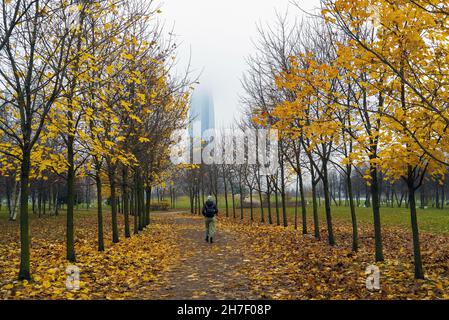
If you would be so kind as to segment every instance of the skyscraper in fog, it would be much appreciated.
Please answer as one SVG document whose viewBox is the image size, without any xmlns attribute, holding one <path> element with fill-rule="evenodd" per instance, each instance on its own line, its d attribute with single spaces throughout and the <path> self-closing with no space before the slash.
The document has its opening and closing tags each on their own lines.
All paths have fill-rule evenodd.
<svg viewBox="0 0 449 320">
<path fill-rule="evenodd" d="M 214 103 L 212 95 L 210 91 L 205 89 L 199 88 L 193 94 L 191 100 L 191 106 L 189 114 L 190 124 L 189 129 L 189 133 L 191 137 L 199 137 L 203 135 L 205 131 L 211 129 L 215 129 Z"/>
</svg>

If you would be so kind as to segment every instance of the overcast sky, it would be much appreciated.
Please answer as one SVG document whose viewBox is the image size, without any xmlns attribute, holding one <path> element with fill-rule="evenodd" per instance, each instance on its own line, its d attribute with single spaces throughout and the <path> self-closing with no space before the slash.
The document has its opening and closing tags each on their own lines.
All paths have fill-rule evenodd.
<svg viewBox="0 0 449 320">
<path fill-rule="evenodd" d="M 298 16 L 302 13 L 290 4 L 292 0 L 162 0 L 162 15 L 168 28 L 174 24 L 176 34 L 181 45 L 178 57 L 180 58 L 179 68 L 185 66 L 191 56 L 191 63 L 193 71 L 200 75 L 200 83 L 212 91 L 215 104 L 215 117 L 217 126 L 230 124 L 234 118 L 238 117 L 240 107 L 239 97 L 242 93 L 240 80 L 246 68 L 245 58 L 254 51 L 251 40 L 257 37 L 256 25 L 258 22 L 267 23 L 276 19 L 276 12 L 285 13 L 288 7 L 291 16 Z M 298 0 L 302 8 L 309 9 L 317 7 L 319 0 Z"/>
</svg>

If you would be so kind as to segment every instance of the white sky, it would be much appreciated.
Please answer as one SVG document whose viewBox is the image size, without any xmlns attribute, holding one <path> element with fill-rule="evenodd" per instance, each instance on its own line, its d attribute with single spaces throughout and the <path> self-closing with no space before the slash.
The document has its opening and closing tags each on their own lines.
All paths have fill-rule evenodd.
<svg viewBox="0 0 449 320">
<path fill-rule="evenodd" d="M 240 108 L 239 97 L 242 93 L 240 80 L 246 68 L 245 58 L 249 56 L 254 51 L 252 41 L 257 38 L 257 22 L 268 23 L 275 20 L 277 11 L 283 14 L 289 7 L 289 13 L 293 16 L 298 16 L 302 14 L 297 8 L 291 5 L 291 0 L 161 0 L 162 6 L 162 15 L 168 29 L 174 24 L 174 30 L 181 45 L 178 56 L 180 60 L 178 68 L 185 67 L 191 54 L 191 66 L 196 75 L 200 75 L 200 83 L 212 91 L 215 104 L 215 120 L 217 126 L 230 124 L 238 115 Z M 318 5 L 319 0 L 296 0 L 305 9 L 312 9 Z"/>
</svg>

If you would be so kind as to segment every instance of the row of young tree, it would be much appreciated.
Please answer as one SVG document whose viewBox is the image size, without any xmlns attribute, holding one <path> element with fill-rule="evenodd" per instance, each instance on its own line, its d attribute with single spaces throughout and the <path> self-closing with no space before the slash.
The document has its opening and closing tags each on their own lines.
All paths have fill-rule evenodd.
<svg viewBox="0 0 449 320">
<path fill-rule="evenodd" d="M 173 76 L 172 69 L 175 63 L 176 45 L 173 36 L 167 36 L 160 21 L 160 9 L 150 1 L 118 0 L 79 0 L 63 1 L 41 0 L 3 0 L 1 4 L 0 48 L 0 174 L 3 180 L 10 210 L 16 198 L 20 225 L 21 259 L 19 280 L 30 279 L 30 254 L 29 209 L 43 211 L 47 202 L 55 211 L 65 203 L 67 260 L 76 261 L 74 231 L 74 211 L 77 201 L 76 184 L 94 185 L 97 197 L 98 227 L 98 250 L 104 250 L 103 226 L 103 194 L 110 199 L 112 222 L 112 242 L 119 242 L 117 207 L 119 197 L 125 223 L 125 237 L 131 237 L 129 214 L 134 215 L 134 234 L 150 223 L 150 189 L 165 180 L 172 170 L 168 155 L 172 131 L 185 127 L 190 87 L 188 76 Z"/>
<path fill-rule="evenodd" d="M 296 184 L 301 210 L 303 233 L 307 233 L 307 189 L 310 187 L 314 236 L 319 239 L 318 200 L 323 197 L 329 245 L 336 245 L 332 216 L 332 204 L 338 204 L 338 192 L 344 190 L 352 221 L 352 250 L 358 250 L 358 233 L 356 207 L 360 202 L 360 193 L 365 190 L 364 203 L 372 208 L 375 245 L 375 261 L 384 261 L 382 238 L 381 213 L 382 193 L 385 205 L 406 205 L 410 212 L 415 271 L 415 278 L 424 279 L 417 218 L 417 206 L 427 207 L 432 197 L 434 207 L 444 208 L 449 146 L 449 109 L 447 105 L 449 54 L 447 42 L 449 1 L 411 0 L 388 1 L 378 0 L 320 0 L 321 10 L 317 13 L 308 13 L 306 19 L 292 23 L 288 16 L 279 16 L 277 25 L 259 26 L 259 40 L 255 43 L 257 53 L 248 59 L 249 68 L 241 82 L 246 92 L 242 99 L 246 116 L 239 129 L 276 129 L 279 133 L 279 169 L 274 176 L 260 176 L 260 161 L 255 165 L 218 165 L 204 166 L 187 173 L 191 182 L 187 189 L 191 196 L 192 211 L 199 208 L 202 182 L 209 186 L 209 192 L 216 195 L 219 189 L 231 190 L 232 199 L 246 190 L 249 197 L 258 190 L 260 204 L 264 203 L 263 194 L 269 197 L 274 193 L 279 222 L 279 206 L 283 215 L 283 224 L 287 226 L 286 205 L 286 185 Z M 270 200 L 268 202 L 269 222 L 271 222 Z M 298 223 L 298 210 L 296 210 L 295 227 Z M 261 221 L 265 220 L 261 204 Z M 252 151 L 258 146 L 250 146 Z"/>
<path fill-rule="evenodd" d="M 354 169 L 366 167 L 364 176 L 370 188 L 374 227 L 376 262 L 384 259 L 381 233 L 379 179 L 380 172 L 390 181 L 402 180 L 407 187 L 412 230 L 416 278 L 424 278 L 420 249 L 416 207 L 416 191 L 422 186 L 424 179 L 444 180 L 448 168 L 447 103 L 446 94 L 447 56 L 447 3 L 443 1 L 436 4 L 431 1 L 376 1 L 368 0 L 352 2 L 337 0 L 322 0 L 320 16 L 297 25 L 286 33 L 262 33 L 265 45 L 261 54 L 253 62 L 246 86 L 251 94 L 250 107 L 254 123 L 261 126 L 275 128 L 280 131 L 281 154 L 287 159 L 297 159 L 290 163 L 300 177 L 305 166 L 300 159 L 305 159 L 312 178 L 312 187 L 320 180 L 323 186 L 328 238 L 329 244 L 334 246 L 335 240 L 332 223 L 329 167 L 333 165 L 346 177 L 353 228 L 353 248 L 357 250 L 357 225 L 351 176 Z"/>
<path fill-rule="evenodd" d="M 286 199 L 286 211 L 290 208 L 294 208 L 294 228 L 298 229 L 299 210 L 312 205 L 315 197 L 317 209 L 323 206 L 324 190 L 322 182 L 318 182 L 315 189 L 311 188 L 310 170 L 304 166 L 303 175 L 299 176 L 288 163 L 285 168 L 287 176 L 283 181 L 279 180 L 279 171 L 274 175 L 266 176 L 257 173 L 257 165 L 250 165 L 246 163 L 238 165 L 225 164 L 219 165 L 214 164 L 208 165 L 202 164 L 190 169 L 181 171 L 182 174 L 173 179 L 178 189 L 163 187 L 159 189 L 162 194 L 168 193 L 171 207 L 176 208 L 176 200 L 180 194 L 189 197 L 188 205 L 191 213 L 201 214 L 202 205 L 208 195 L 212 195 L 223 210 L 226 217 L 245 218 L 245 209 L 249 209 L 249 217 L 251 221 L 257 220 L 256 213 L 260 214 L 260 222 L 287 226 L 289 222 L 287 218 L 288 214 L 283 215 L 282 198 Z M 364 177 L 365 168 L 355 168 L 351 178 L 351 187 L 349 191 L 346 176 L 340 171 L 338 166 L 332 164 L 329 168 L 329 192 L 332 205 L 336 207 L 350 207 L 350 194 L 352 194 L 352 201 L 356 208 L 371 208 L 371 193 L 369 185 Z M 449 188 L 446 175 L 445 182 L 441 184 L 430 179 L 426 179 L 417 193 L 418 197 L 417 203 L 421 209 L 438 209 L 443 210 L 449 208 L 449 200 L 447 196 Z M 404 181 L 391 181 L 379 172 L 379 188 L 380 206 L 388 208 L 409 208 L 408 188 Z M 299 177 L 303 179 L 302 185 L 304 198 L 301 202 Z M 303 226 L 307 234 L 307 224 Z"/>
</svg>

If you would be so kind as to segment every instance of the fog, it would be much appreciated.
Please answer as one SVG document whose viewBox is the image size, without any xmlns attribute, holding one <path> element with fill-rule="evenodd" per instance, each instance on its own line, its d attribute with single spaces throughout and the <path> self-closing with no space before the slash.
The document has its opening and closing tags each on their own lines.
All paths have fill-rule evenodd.
<svg viewBox="0 0 449 320">
<path fill-rule="evenodd" d="M 174 30 L 180 44 L 177 69 L 181 71 L 186 68 L 190 58 L 193 74 L 201 76 L 198 81 L 212 92 L 215 105 L 215 121 L 217 126 L 228 125 L 232 123 L 234 119 L 239 117 L 240 104 L 239 97 L 242 93 L 240 80 L 246 68 L 245 58 L 249 56 L 254 50 L 252 41 L 257 39 L 257 23 L 267 24 L 276 20 L 276 12 L 283 15 L 288 11 L 291 19 L 297 18 L 304 14 L 292 4 L 290 0 L 166 0 L 162 3 L 162 16 L 168 29 L 174 26 Z M 297 0 L 301 7 L 305 9 L 312 9 L 318 6 L 320 0 Z"/>
</svg>

